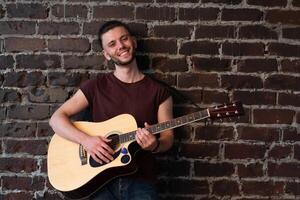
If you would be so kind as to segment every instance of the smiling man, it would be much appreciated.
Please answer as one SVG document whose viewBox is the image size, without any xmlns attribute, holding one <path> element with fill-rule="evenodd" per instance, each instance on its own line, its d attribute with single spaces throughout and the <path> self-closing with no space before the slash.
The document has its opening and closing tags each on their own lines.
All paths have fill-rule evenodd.
<svg viewBox="0 0 300 200">
<path fill-rule="evenodd" d="M 158 138 L 151 134 L 147 129 L 150 124 L 154 124 L 166 121 L 172 119 L 173 115 L 172 110 L 173 102 L 168 90 L 152 79 L 140 71 L 137 65 L 135 54 L 137 43 L 126 24 L 118 21 L 108 21 L 99 30 L 99 41 L 106 59 L 113 62 L 115 66 L 115 71 L 97 76 L 97 78 L 86 81 L 80 86 L 79 90 L 54 113 L 50 120 L 50 125 L 57 134 L 67 139 L 82 145 L 89 155 L 97 162 L 101 164 L 109 163 L 113 160 L 114 150 L 110 144 L 111 140 L 107 138 L 99 136 L 91 136 L 74 127 L 69 118 L 89 106 L 92 112 L 92 118 L 94 122 L 99 122 L 107 120 L 121 114 L 127 113 L 133 115 L 139 128 L 136 131 L 135 138 L 136 142 L 131 145 L 135 145 L 141 149 L 136 155 L 134 159 L 138 167 L 137 172 L 133 174 L 114 178 L 102 187 L 94 194 L 89 198 L 94 199 L 128 199 L 132 200 L 143 199 L 158 199 L 155 187 L 155 170 L 154 153 L 163 152 L 171 148 L 173 141 L 173 134 L 172 130 L 161 132 Z"/>
</svg>

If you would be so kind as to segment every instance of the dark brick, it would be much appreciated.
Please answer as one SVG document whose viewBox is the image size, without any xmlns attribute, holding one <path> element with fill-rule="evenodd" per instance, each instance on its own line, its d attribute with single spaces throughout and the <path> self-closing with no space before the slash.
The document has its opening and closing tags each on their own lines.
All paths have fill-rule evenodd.
<svg viewBox="0 0 300 200">
<path fill-rule="evenodd" d="M 216 20 L 220 11 L 218 8 L 179 8 L 179 20 L 196 21 L 202 20 L 205 21 L 209 21 Z"/>
<path fill-rule="evenodd" d="M 13 57 L 9 55 L 5 56 L 6 55 L 0 55 L 0 69 L 12 69 L 14 66 L 14 59 Z"/>
<path fill-rule="evenodd" d="M 216 3 L 220 4 L 219 3 L 232 5 L 239 4 L 243 1 L 241 0 L 202 0 L 202 3 Z"/>
<path fill-rule="evenodd" d="M 191 41 L 193 42 L 189 42 L 183 43 L 179 50 L 179 53 L 182 54 L 186 55 L 199 54 L 218 55 L 219 53 L 220 44 L 215 42 L 205 41 Z"/>
<path fill-rule="evenodd" d="M 207 194 L 209 191 L 209 186 L 207 181 L 195 180 L 188 180 L 174 179 L 170 181 L 169 185 L 169 189 L 171 193 L 176 194 Z"/>
<path fill-rule="evenodd" d="M 2 178 L 3 184 L 3 188 L 9 190 L 24 190 L 29 191 L 40 190 L 44 189 L 45 179 L 44 177 L 40 176 L 36 176 L 32 178 L 30 177 L 21 177 L 13 176 L 15 177 L 8 176 L 10 177 L 5 176 L 3 177 Z"/>
<path fill-rule="evenodd" d="M 286 177 L 299 178 L 300 176 L 300 168 L 299 163 L 291 162 L 279 163 L 281 164 L 273 163 L 269 162 L 268 165 L 268 173 L 269 177 Z"/>
<path fill-rule="evenodd" d="M 89 56 L 65 56 L 64 59 L 64 68 L 69 69 L 94 69 L 101 70 L 105 69 L 104 63 L 105 59 L 103 56 L 96 55 L 93 55 Z"/>
<path fill-rule="evenodd" d="M 289 105 L 293 106 L 300 107 L 300 94 L 286 93 L 279 93 L 278 100 L 278 104 L 281 105 Z"/>
<path fill-rule="evenodd" d="M 34 193 L 32 192 L 21 192 L 17 191 L 19 192 L 11 192 L 4 195 L 3 196 L 3 200 L 30 200 L 34 199 Z M 0 196 L 1 198 L 1 194 Z"/>
<path fill-rule="evenodd" d="M 231 71 L 231 60 L 226 59 L 212 58 L 208 58 L 192 57 L 192 61 L 193 67 L 196 71 Z"/>
<path fill-rule="evenodd" d="M 285 72 L 289 72 L 300 73 L 300 60 L 290 60 L 284 59 L 283 61 L 282 59 L 281 65 L 282 71 Z"/>
<path fill-rule="evenodd" d="M 10 89 L 0 89 L 0 103 L 13 102 L 20 102 L 21 100 L 21 96 L 20 92 L 16 91 L 18 90 Z"/>
<path fill-rule="evenodd" d="M 66 101 L 69 96 L 69 92 L 62 88 L 33 88 L 28 91 L 28 99 L 30 102 L 39 103 L 62 103 Z"/>
<path fill-rule="evenodd" d="M 153 53 L 163 53 L 176 54 L 177 52 L 177 44 L 176 40 L 154 39 L 148 39 L 146 40 L 139 40 L 138 42 L 138 46 L 137 50 L 140 52 Z"/>
<path fill-rule="evenodd" d="M 235 36 L 235 27 L 233 26 L 214 26 L 202 25 L 198 27 L 197 26 L 195 33 L 195 37 L 196 39 L 201 38 L 212 38 L 216 39 L 225 38 L 234 38 Z"/>
<path fill-rule="evenodd" d="M 275 23 L 290 24 L 294 24 L 298 25 L 300 24 L 300 20 L 299 15 L 300 15 L 300 11 L 296 10 L 267 10 L 266 13 L 266 21 L 270 23 Z"/>
<path fill-rule="evenodd" d="M 153 31 L 153 35 L 158 37 L 169 38 L 167 37 L 182 38 L 190 38 L 193 28 L 192 26 L 182 25 L 161 25 L 157 26 L 154 26 Z"/>
<path fill-rule="evenodd" d="M 42 193 L 38 193 L 37 196 L 36 200 L 63 200 L 64 198 L 57 192 L 58 193 L 54 193 L 50 190 L 45 191 L 47 192 Z M 47 183 L 47 180 L 46 181 Z"/>
<path fill-rule="evenodd" d="M 173 97 L 174 102 L 175 104 L 190 103 L 187 101 L 193 101 L 195 103 L 201 103 L 203 100 L 203 90 L 201 89 L 190 89 L 188 90 L 183 90 L 173 91 L 172 95 Z"/>
<path fill-rule="evenodd" d="M 300 160 L 300 146 L 298 145 L 294 145 L 294 158 L 298 160 Z"/>
<path fill-rule="evenodd" d="M 220 163 L 206 163 L 198 161 L 196 161 L 195 160 L 194 165 L 195 176 L 206 177 L 222 177 L 226 176 L 229 177 L 233 175 L 234 173 L 234 165 L 231 163 L 224 163 L 226 162 Z"/>
<path fill-rule="evenodd" d="M 40 19 L 45 19 L 47 18 L 49 13 L 49 9 L 48 6 L 41 4 L 34 3 L 26 4 L 19 3 L 15 4 L 7 4 L 7 16 L 10 18 L 21 18 Z"/>
<path fill-rule="evenodd" d="M 5 50 L 8 52 L 13 52 L 32 51 L 41 51 L 45 50 L 46 46 L 46 42 L 44 39 L 32 38 L 6 38 L 5 41 Z"/>
<path fill-rule="evenodd" d="M 180 156 L 183 157 L 192 158 L 196 158 L 217 157 L 219 152 L 219 144 L 202 143 L 198 143 L 196 144 L 182 144 L 180 150 Z"/>
<path fill-rule="evenodd" d="M 218 87 L 219 83 L 218 82 L 218 78 L 217 74 L 201 74 L 189 73 L 185 73 L 187 74 L 182 74 L 178 75 L 178 87 L 182 88 L 197 87 L 207 87 L 214 88 Z"/>
<path fill-rule="evenodd" d="M 133 19 L 134 17 L 134 7 L 130 6 L 123 6 L 117 5 L 119 6 L 97 6 L 93 7 L 93 18 L 98 19 L 119 18 L 126 19 Z M 138 19 L 138 12 L 139 8 L 137 8 L 136 14 Z"/>
<path fill-rule="evenodd" d="M 54 5 L 52 8 L 52 15 L 59 18 L 81 18 L 86 19 L 87 17 L 88 12 L 88 8 L 86 6 L 82 5 Z"/>
<path fill-rule="evenodd" d="M 295 111 L 286 109 L 254 109 L 253 112 L 253 122 L 256 124 L 291 124 L 295 115 Z"/>
<path fill-rule="evenodd" d="M 88 77 L 87 74 L 73 73 L 66 73 L 56 72 L 52 72 L 48 74 L 48 79 L 49 85 L 54 86 L 79 86 L 83 81 L 87 80 Z"/>
<path fill-rule="evenodd" d="M 233 91 L 233 99 L 235 100 L 239 100 L 243 102 L 243 104 L 252 105 L 276 105 L 276 94 L 275 92 L 257 91 L 241 91 L 235 90 L 237 91 Z"/>
<path fill-rule="evenodd" d="M 0 19 L 4 17 L 6 12 L 3 8 L 2 4 L 1 6 L 0 4 Z M 1 196 L 0 195 L 0 197 L 1 197 Z"/>
<path fill-rule="evenodd" d="M 240 27 L 239 32 L 239 38 L 254 39 L 278 39 L 278 37 L 277 32 L 271 29 L 261 25 L 247 25 L 249 26 L 244 26 Z"/>
<path fill-rule="evenodd" d="M 104 21 L 93 21 L 91 22 L 84 22 L 83 27 L 83 34 L 85 35 L 89 34 L 87 35 L 94 35 L 98 36 L 98 32 L 100 27 L 104 24 Z"/>
<path fill-rule="evenodd" d="M 278 6 L 285 7 L 287 4 L 287 0 L 266 0 L 262 1 L 258 0 L 247 0 L 247 4 L 252 5 L 262 6 L 269 7 L 274 7 Z"/>
<path fill-rule="evenodd" d="M 244 178 L 249 177 L 247 178 L 254 177 L 262 177 L 264 175 L 263 164 L 259 163 L 249 163 L 245 164 L 239 164 L 237 170 L 238 177 Z"/>
<path fill-rule="evenodd" d="M 275 75 L 270 75 L 270 76 L 266 78 L 265 82 L 264 87 L 268 89 L 285 90 L 285 89 L 292 90 L 300 90 L 300 83 L 299 85 L 300 78 L 298 77 L 291 76 L 287 75 L 279 75 L 273 74 Z"/>
<path fill-rule="evenodd" d="M 278 71 L 277 67 L 277 63 L 276 59 L 246 59 L 244 60 L 238 60 L 236 61 L 238 69 L 238 71 L 245 72 L 271 72 Z"/>
<path fill-rule="evenodd" d="M 39 23 L 39 28 L 38 33 L 44 35 L 58 35 L 75 34 L 79 34 L 80 29 L 79 28 L 79 24 L 75 22 L 43 22 Z"/>
<path fill-rule="evenodd" d="M 31 123 L 19 122 L 17 123 L 4 123 L 0 125 L 0 128 L 2 137 L 14 137 L 18 138 L 23 137 L 35 137 L 36 128 L 37 128 L 35 123 Z"/>
<path fill-rule="evenodd" d="M 177 58 L 159 57 L 154 57 L 152 61 L 152 68 L 156 70 L 158 70 L 162 72 L 183 72 L 188 71 L 188 65 L 185 57 Z"/>
<path fill-rule="evenodd" d="M 160 176 L 171 176 L 175 177 L 182 176 L 189 176 L 190 174 L 191 163 L 189 161 L 171 160 L 159 160 L 159 169 L 158 171 Z"/>
<path fill-rule="evenodd" d="M 30 158 L 23 158 L 21 157 L 17 158 L 10 157 L 6 158 L 0 158 L 0 168 L 1 172 L 5 172 L 20 173 L 29 173 L 34 172 L 38 170 L 37 160 Z"/>
<path fill-rule="evenodd" d="M 16 34 L 27 35 L 31 35 L 35 33 L 36 32 L 35 29 L 36 24 L 35 22 L 27 21 L 1 21 L 0 24 L 0 34 Z"/>
<path fill-rule="evenodd" d="M 18 106 L 12 105 L 14 106 L 10 106 L 8 112 L 8 117 L 12 119 L 21 119 L 26 120 L 30 119 L 35 120 L 40 120 L 49 118 L 49 106 L 43 105 L 24 105 Z"/>
<path fill-rule="evenodd" d="M 267 196 L 282 195 L 284 192 L 284 186 L 285 186 L 284 182 L 265 181 L 243 181 L 242 184 L 242 192 L 247 195 L 256 195 Z"/>
<path fill-rule="evenodd" d="M 198 3 L 198 0 L 156 0 L 156 2 L 165 3 Z M 150 1 L 146 1 L 144 2 L 148 2 Z"/>
<path fill-rule="evenodd" d="M 295 142 L 300 141 L 300 135 L 295 127 L 289 126 L 283 129 L 283 141 L 288 142 Z"/>
<path fill-rule="evenodd" d="M 257 9 L 225 9 L 227 8 L 223 9 L 221 15 L 221 19 L 225 21 L 261 21 L 263 17 L 263 12 Z"/>
<path fill-rule="evenodd" d="M 286 189 L 286 193 L 287 193 L 291 195 L 300 195 L 300 183 L 296 182 L 287 182 Z"/>
<path fill-rule="evenodd" d="M 6 118 L 6 114 L 7 110 L 6 107 L 4 107 L 0 106 L 0 120 L 4 120 Z"/>
<path fill-rule="evenodd" d="M 6 144 L 6 152 L 9 153 L 24 153 L 32 155 L 46 155 L 47 153 L 47 148 L 48 144 L 47 140 L 41 139 L 37 140 L 26 140 L 26 142 L 25 142 L 22 140 L 7 140 L 3 142 Z"/>
<path fill-rule="evenodd" d="M 279 142 L 280 136 L 280 129 L 276 128 L 258 127 L 239 126 L 238 125 L 237 131 L 238 135 L 238 139 L 241 140 L 259 141 L 268 142 Z"/>
<path fill-rule="evenodd" d="M 292 3 L 293 6 L 300 7 L 300 2 L 297 0 L 293 0 Z"/>
<path fill-rule="evenodd" d="M 222 50 L 223 54 L 227 55 L 238 56 L 263 56 L 264 54 L 264 49 L 265 47 L 263 43 L 236 43 L 226 42 L 222 44 Z"/>
<path fill-rule="evenodd" d="M 214 140 L 223 140 L 221 141 L 228 140 L 233 140 L 234 138 L 234 131 L 233 127 L 219 126 L 209 125 L 211 126 L 200 126 L 195 129 L 195 140 L 203 140 L 207 141 Z"/>
<path fill-rule="evenodd" d="M 42 54 L 38 55 L 18 55 L 16 56 L 16 60 L 17 62 L 16 67 L 22 69 L 47 69 L 60 68 L 61 66 L 61 60 L 60 56 L 56 55 L 51 55 Z"/>
<path fill-rule="evenodd" d="M 300 27 L 295 27 L 297 28 L 283 28 L 282 32 L 282 36 L 283 38 L 294 39 L 300 39 Z"/>
<path fill-rule="evenodd" d="M 289 158 L 293 157 L 291 156 L 292 154 L 292 146 L 285 146 L 281 145 L 277 145 L 272 147 L 269 153 L 269 158 L 278 159 L 282 159 Z"/>
<path fill-rule="evenodd" d="M 229 102 L 229 97 L 228 93 L 224 92 L 217 91 L 213 90 L 204 90 L 202 94 L 203 95 L 202 100 L 203 103 L 208 104 L 218 103 L 221 104 L 219 103 Z"/>
<path fill-rule="evenodd" d="M 37 136 L 38 137 L 44 137 L 53 136 L 54 133 L 48 122 L 38 122 L 37 125 L 37 130 L 36 128 Z"/>
<path fill-rule="evenodd" d="M 176 17 L 175 8 L 169 7 L 137 7 L 136 12 L 136 19 L 151 20 L 170 21 L 175 21 Z"/>
<path fill-rule="evenodd" d="M 73 52 L 88 52 L 90 49 L 90 44 L 88 40 L 89 39 L 81 38 L 63 38 L 61 39 L 57 39 L 49 40 L 48 45 L 49 50 L 51 51 L 66 52 L 70 51 Z"/>
<path fill-rule="evenodd" d="M 227 159 L 260 159 L 264 158 L 265 153 L 267 149 L 265 145 L 246 144 L 225 144 L 225 148 L 224 157 Z"/>
<path fill-rule="evenodd" d="M 263 84 L 261 78 L 259 77 L 244 75 L 221 75 L 221 86 L 224 88 L 230 89 L 233 88 L 262 88 L 263 86 Z"/>
<path fill-rule="evenodd" d="M 228 195 L 232 196 L 234 195 L 238 195 L 239 193 L 239 185 L 236 181 L 224 180 L 221 180 L 213 182 L 213 189 L 212 193 L 218 195 L 223 196 Z"/>
<path fill-rule="evenodd" d="M 269 46 L 269 51 L 271 55 L 275 55 L 287 57 L 300 57 L 300 45 L 294 45 L 279 43 L 270 43 Z"/>
<path fill-rule="evenodd" d="M 20 72 L 9 72 L 6 74 L 5 75 L 5 79 L 3 85 L 6 86 L 26 87 L 29 86 L 39 86 L 45 83 L 45 78 L 42 73 L 43 72 L 28 72 L 22 71 Z"/>
</svg>

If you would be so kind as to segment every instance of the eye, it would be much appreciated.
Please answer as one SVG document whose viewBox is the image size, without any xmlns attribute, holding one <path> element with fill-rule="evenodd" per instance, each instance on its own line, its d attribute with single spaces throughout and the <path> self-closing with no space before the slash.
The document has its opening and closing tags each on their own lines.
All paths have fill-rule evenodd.
<svg viewBox="0 0 300 200">
<path fill-rule="evenodd" d="M 126 35 L 124 36 L 123 37 L 122 35 L 121 40 L 124 41 L 128 40 L 129 37 Z"/>
<path fill-rule="evenodd" d="M 114 42 L 110 42 L 109 44 L 108 42 L 108 47 L 114 47 L 116 43 Z"/>
</svg>

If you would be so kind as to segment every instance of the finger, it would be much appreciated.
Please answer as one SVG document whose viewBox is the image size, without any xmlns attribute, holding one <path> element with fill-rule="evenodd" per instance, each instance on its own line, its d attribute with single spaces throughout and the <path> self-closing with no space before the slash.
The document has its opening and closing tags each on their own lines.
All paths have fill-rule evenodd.
<svg viewBox="0 0 300 200">
<path fill-rule="evenodd" d="M 94 154 L 90 154 L 95 161 L 101 164 L 103 164 L 103 162 Z"/>
<path fill-rule="evenodd" d="M 107 149 L 105 150 L 111 154 L 115 153 L 114 152 L 114 150 L 106 143 L 104 142 L 101 144 L 102 148 Z"/>
<path fill-rule="evenodd" d="M 109 159 L 105 157 L 102 153 L 103 152 L 98 151 L 96 154 L 99 159 L 107 163 L 110 162 Z"/>
<path fill-rule="evenodd" d="M 102 156 L 106 159 L 110 159 L 108 160 L 106 160 L 104 161 L 109 161 L 110 160 L 111 161 L 114 159 L 110 153 L 104 149 L 102 148 L 98 148 L 98 151 L 101 152 Z"/>
<path fill-rule="evenodd" d="M 147 128 L 151 126 L 146 122 L 145 121 L 144 126 Z"/>
</svg>

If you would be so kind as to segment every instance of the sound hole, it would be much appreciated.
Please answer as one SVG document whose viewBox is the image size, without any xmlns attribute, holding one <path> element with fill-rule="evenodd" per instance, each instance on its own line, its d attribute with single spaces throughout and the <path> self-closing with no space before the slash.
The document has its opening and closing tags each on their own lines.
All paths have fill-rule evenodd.
<svg viewBox="0 0 300 200">
<path fill-rule="evenodd" d="M 111 140 L 111 143 L 110 141 L 109 145 L 115 152 L 120 146 L 119 141 L 119 135 L 117 134 L 113 134 L 107 137 L 107 138 Z"/>
</svg>

